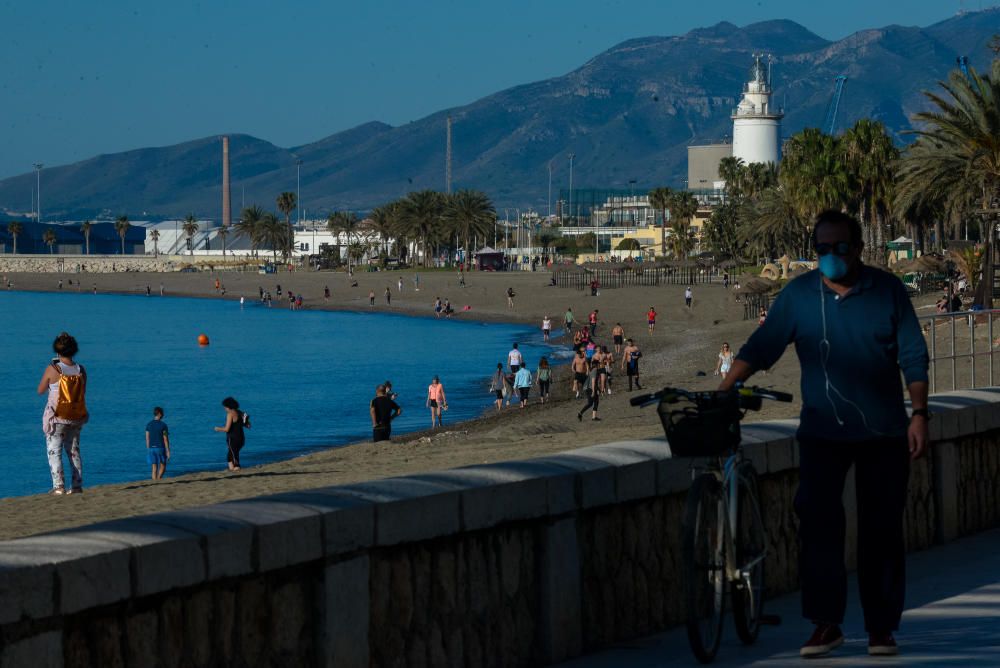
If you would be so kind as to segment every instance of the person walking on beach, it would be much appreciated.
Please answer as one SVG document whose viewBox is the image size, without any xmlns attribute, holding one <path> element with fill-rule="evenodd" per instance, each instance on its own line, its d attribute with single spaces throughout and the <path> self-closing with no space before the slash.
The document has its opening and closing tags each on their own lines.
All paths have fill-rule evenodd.
<svg viewBox="0 0 1000 668">
<path fill-rule="evenodd" d="M 523 365 L 523 358 L 518 348 L 518 344 L 515 342 L 508 354 L 508 365 L 511 372 L 516 374 Z"/>
<path fill-rule="evenodd" d="M 419 273 L 415 272 L 413 276 L 414 291 L 419 293 L 420 287 L 420 280 Z"/>
<path fill-rule="evenodd" d="M 513 310 L 514 306 L 514 300 L 515 294 L 512 287 L 508 287 L 506 292 L 508 308 Z"/>
<path fill-rule="evenodd" d="M 598 309 L 594 309 L 588 316 L 588 321 L 591 335 L 595 337 L 598 323 Z"/>
<path fill-rule="evenodd" d="M 523 409 L 527 407 L 528 399 L 532 383 L 532 376 L 530 372 L 523 363 L 522 359 L 522 364 L 515 374 L 514 386 L 519 395 L 520 404 L 520 408 Z"/>
<path fill-rule="evenodd" d="M 572 309 L 568 308 L 565 314 L 564 319 L 564 329 L 566 336 L 572 333 L 574 325 L 574 315 Z"/>
<path fill-rule="evenodd" d="M 653 334 L 655 328 L 656 322 L 656 318 L 657 314 L 654 307 L 652 305 L 646 315 L 647 317 L 648 330 L 649 334 Z"/>
<path fill-rule="evenodd" d="M 499 362 L 491 380 L 490 392 L 495 393 L 495 401 L 497 412 L 501 412 L 504 398 L 509 392 L 509 387 L 506 374 L 505 374 L 502 362 Z"/>
<path fill-rule="evenodd" d="M 370 401 L 370 415 L 372 423 L 373 437 L 373 442 L 391 440 L 391 422 L 401 414 L 401 409 L 391 396 L 387 396 L 387 388 L 385 384 L 376 386 L 376 396 Z"/>
<path fill-rule="evenodd" d="M 170 449 L 168 427 L 162 420 L 165 414 L 161 407 L 153 407 L 153 419 L 146 425 L 145 434 L 147 453 L 147 462 L 151 467 L 151 480 L 157 480 L 162 479 L 165 472 L 167 463 L 170 457 Z"/>
<path fill-rule="evenodd" d="M 571 364 L 571 369 L 573 373 L 573 377 L 572 390 L 575 394 L 575 398 L 579 399 L 583 387 L 586 381 L 589 369 L 587 360 L 585 356 L 585 350 L 582 348 L 578 348 Z"/>
<path fill-rule="evenodd" d="M 403 289 L 403 279 L 401 275 L 398 279 L 398 291 L 401 293 Z"/>
<path fill-rule="evenodd" d="M 801 367 L 802 408 L 797 436 L 800 458 L 800 481 L 794 504 L 799 520 L 799 562 L 803 616 L 816 624 L 813 634 L 799 650 L 802 657 L 822 657 L 845 642 L 841 629 L 847 601 L 847 574 L 844 562 L 845 540 L 845 513 L 842 501 L 846 476 L 853 465 L 857 502 L 858 581 L 869 655 L 895 655 L 899 651 L 893 635 L 899 627 L 905 596 L 905 544 L 904 519 L 910 463 L 925 454 L 928 444 L 928 351 L 914 308 L 901 281 L 890 273 L 862 264 L 862 228 L 856 218 L 833 209 L 817 215 L 811 236 L 819 267 L 791 280 L 777 297 L 766 319 L 741 349 L 719 389 L 726 392 L 758 371 L 771 368 L 793 342 Z M 904 406 L 901 374 L 905 380 L 913 411 L 910 418 Z"/>
<path fill-rule="evenodd" d="M 614 361 L 614 356 L 606 346 L 602 346 L 602 353 L 601 360 L 604 366 L 605 372 L 604 376 L 605 390 L 606 394 L 611 395 L 611 387 L 612 373 Z"/>
<path fill-rule="evenodd" d="M 550 338 L 551 326 L 551 320 L 548 315 L 545 315 L 542 322 L 543 341 L 548 342 Z"/>
<path fill-rule="evenodd" d="M 447 403 L 444 388 L 440 381 L 438 376 L 434 376 L 431 383 L 428 387 L 427 399 L 426 404 L 430 410 L 432 422 L 432 429 L 438 426 L 443 426 L 442 412 L 447 409 Z"/>
<path fill-rule="evenodd" d="M 539 387 L 540 403 L 545 403 L 549 395 L 551 382 L 552 372 L 547 358 L 543 356 L 540 360 L 535 376 Z"/>
<path fill-rule="evenodd" d="M 611 333 L 613 338 L 614 349 L 616 354 L 621 354 L 622 347 L 624 342 L 624 330 L 619 321 L 612 329 Z"/>
<path fill-rule="evenodd" d="M 164 287 L 162 281 L 159 285 L 159 296 L 164 296 Z"/>
<path fill-rule="evenodd" d="M 226 433 L 227 451 L 227 462 L 229 471 L 241 471 L 239 455 L 241 450 L 245 443 L 244 427 L 249 428 L 250 424 L 249 416 L 244 412 L 240 410 L 239 403 L 232 397 L 226 397 L 222 402 L 226 415 L 226 424 L 222 427 L 214 427 L 214 431 Z"/>
<path fill-rule="evenodd" d="M 578 421 L 582 421 L 583 415 L 587 409 L 592 409 L 592 421 L 600 421 L 598 411 L 602 389 L 601 384 L 601 377 L 598 372 L 599 368 L 599 363 L 595 362 L 590 362 L 588 368 L 584 389 L 586 394 L 587 402 L 577 415 Z"/>
<path fill-rule="evenodd" d="M 384 295 L 386 300 L 386 304 L 391 307 L 391 291 L 389 287 L 390 286 L 386 286 Z"/>
<path fill-rule="evenodd" d="M 723 343 L 721 350 L 719 354 L 716 368 L 713 375 L 719 375 L 724 379 L 730 370 L 731 368 L 734 357 L 732 352 L 728 343 Z"/>
<path fill-rule="evenodd" d="M 86 405 L 87 374 L 83 366 L 77 363 L 74 358 L 78 351 L 78 345 L 75 339 L 65 331 L 57 336 L 52 345 L 56 357 L 46 366 L 37 390 L 39 395 L 48 394 L 42 418 L 42 425 L 46 440 L 46 448 L 52 483 L 51 495 L 63 495 L 65 490 L 62 455 L 64 451 L 69 460 L 71 469 L 71 488 L 69 494 L 83 492 L 82 473 L 82 460 L 80 452 L 80 434 L 89 417 Z"/>
<path fill-rule="evenodd" d="M 373 289 L 372 288 L 369 292 L 369 301 L 370 307 L 374 307 L 375 305 L 375 293 Z"/>
<path fill-rule="evenodd" d="M 435 297 L 434 308 L 435 314 L 437 318 L 440 318 L 442 311 L 442 301 L 440 297 Z"/>
<path fill-rule="evenodd" d="M 636 389 L 642 389 L 639 380 L 639 361 L 642 356 L 641 352 L 632 339 L 627 339 L 627 344 L 623 351 L 621 364 L 626 373 L 628 379 L 629 391 L 633 390 L 633 380 Z"/>
<path fill-rule="evenodd" d="M 685 290 L 684 295 L 685 306 L 689 309 L 691 309 L 692 305 L 693 296 L 692 287 L 688 285 Z"/>
<path fill-rule="evenodd" d="M 325 286 L 324 287 L 324 301 L 328 302 L 330 298 L 330 290 L 328 286 L 329 285 Z"/>
</svg>

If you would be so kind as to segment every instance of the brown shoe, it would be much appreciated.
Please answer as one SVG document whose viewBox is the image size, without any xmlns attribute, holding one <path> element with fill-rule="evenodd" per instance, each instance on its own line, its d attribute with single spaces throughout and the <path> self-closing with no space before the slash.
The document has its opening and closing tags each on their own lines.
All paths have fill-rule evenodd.
<svg viewBox="0 0 1000 668">
<path fill-rule="evenodd" d="M 838 625 L 818 623 L 811 637 L 800 649 L 800 656 L 806 658 L 813 658 L 823 656 L 827 654 L 844 643 L 844 637 L 842 632 Z"/>
<path fill-rule="evenodd" d="M 869 633 L 868 654 L 874 656 L 893 656 L 898 654 L 898 647 L 891 633 Z"/>
</svg>

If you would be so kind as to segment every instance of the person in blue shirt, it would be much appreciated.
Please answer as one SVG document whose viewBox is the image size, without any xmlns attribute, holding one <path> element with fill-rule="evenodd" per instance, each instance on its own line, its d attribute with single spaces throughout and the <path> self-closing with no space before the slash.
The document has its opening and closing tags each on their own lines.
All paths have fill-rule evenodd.
<svg viewBox="0 0 1000 668">
<path fill-rule="evenodd" d="M 527 364 L 522 359 L 521 366 L 516 372 L 513 385 L 518 390 L 520 401 L 520 408 L 523 409 L 527 407 L 532 382 L 532 376 L 530 372 L 527 368 Z"/>
<path fill-rule="evenodd" d="M 928 352 L 915 312 L 899 278 L 861 263 L 862 233 L 857 219 L 838 211 L 825 211 L 816 218 L 812 239 L 820 267 L 790 281 L 777 297 L 765 320 L 741 349 L 718 389 L 725 390 L 776 363 L 789 344 L 794 344 L 801 367 L 802 406 L 797 437 L 800 454 L 800 482 L 794 505 L 800 521 L 800 569 L 803 615 L 817 624 L 813 635 L 799 651 L 802 656 L 812 657 L 824 655 L 844 643 L 840 625 L 846 608 L 845 519 L 842 497 L 847 472 L 854 465 L 857 496 L 858 534 L 858 579 L 870 655 L 890 655 L 899 652 L 892 633 L 898 629 L 905 593 L 905 561 L 903 520 L 910 461 L 923 455 L 928 445 Z M 905 379 L 913 410 L 908 419 L 900 375 Z"/>
<path fill-rule="evenodd" d="M 165 411 L 160 407 L 154 407 L 153 412 L 153 419 L 147 425 L 145 430 L 147 454 L 147 463 L 151 465 L 151 479 L 156 480 L 162 479 L 170 456 L 169 435 L 167 426 L 162 420 Z"/>
</svg>

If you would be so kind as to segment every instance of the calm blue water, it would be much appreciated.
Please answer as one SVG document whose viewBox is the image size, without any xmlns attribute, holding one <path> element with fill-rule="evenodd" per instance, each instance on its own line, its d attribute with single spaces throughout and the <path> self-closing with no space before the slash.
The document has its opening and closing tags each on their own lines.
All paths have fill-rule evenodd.
<svg viewBox="0 0 1000 668">
<path fill-rule="evenodd" d="M 167 474 L 225 468 L 225 437 L 211 428 L 225 423 L 221 399 L 232 394 L 252 418 L 241 460 L 244 466 L 283 459 L 328 446 L 370 438 L 369 402 L 376 384 L 390 378 L 404 411 L 393 427 L 395 434 L 429 427 L 429 413 L 424 407 L 427 386 L 435 373 L 440 376 L 450 402 L 444 424 L 480 415 L 491 403 L 487 379 L 516 339 L 532 369 L 542 354 L 559 355 L 562 351 L 542 343 L 539 332 L 520 326 L 378 314 L 292 311 L 230 301 L 132 296 L 1 292 L 0 319 L 4 351 L 0 377 L 0 497 L 46 492 L 50 485 L 40 421 L 45 399 L 35 393 L 56 335 L 65 329 L 76 337 L 81 349 L 77 358 L 89 372 L 87 403 L 91 416 L 81 438 L 85 486 L 148 478 L 143 431 L 155 404 L 164 407 L 173 450 Z M 202 331 L 211 338 L 211 346 L 200 348 L 195 340 Z"/>
</svg>

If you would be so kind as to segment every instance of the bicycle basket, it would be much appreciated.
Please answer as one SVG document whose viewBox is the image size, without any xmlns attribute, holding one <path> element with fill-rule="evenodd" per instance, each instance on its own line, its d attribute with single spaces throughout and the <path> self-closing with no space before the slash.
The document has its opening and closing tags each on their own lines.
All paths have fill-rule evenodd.
<svg viewBox="0 0 1000 668">
<path fill-rule="evenodd" d="M 702 457 L 722 455 L 737 447 L 741 440 L 739 399 L 733 394 L 701 399 L 696 405 L 690 402 L 685 406 L 681 407 L 661 401 L 657 408 L 673 457 Z"/>
</svg>

